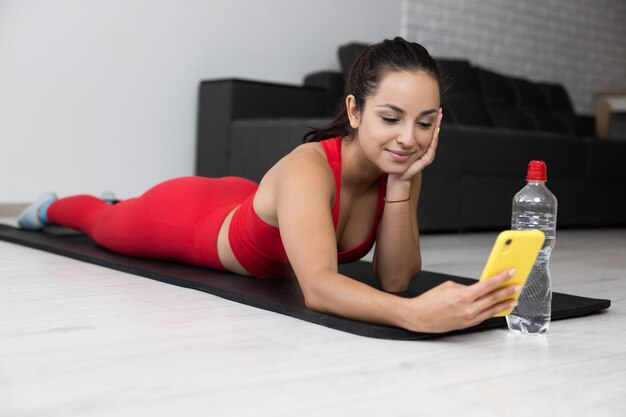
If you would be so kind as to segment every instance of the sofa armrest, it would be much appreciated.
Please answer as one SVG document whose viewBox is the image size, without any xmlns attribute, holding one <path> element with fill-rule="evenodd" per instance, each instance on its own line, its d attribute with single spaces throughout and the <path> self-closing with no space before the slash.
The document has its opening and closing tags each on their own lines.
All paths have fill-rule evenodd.
<svg viewBox="0 0 626 417">
<path fill-rule="evenodd" d="M 330 116 L 334 110 L 330 95 L 326 90 L 316 87 L 304 87 L 281 84 L 233 79 L 201 81 L 199 92 L 196 153 L 196 175 L 216 177 L 226 175 L 228 168 L 227 163 L 231 151 L 230 142 L 231 124 L 234 120 L 264 118 L 306 118 Z"/>
<path fill-rule="evenodd" d="M 280 119 L 257 119 L 237 120 L 232 124 L 230 142 L 232 149 L 238 150 L 229 154 L 228 165 L 228 170 L 225 175 L 244 177 L 256 182 L 260 181 L 267 171 L 278 161 L 302 143 L 302 136 L 313 128 L 327 125 L 332 120 L 327 118 L 320 119 L 300 118 L 282 118 Z"/>
</svg>

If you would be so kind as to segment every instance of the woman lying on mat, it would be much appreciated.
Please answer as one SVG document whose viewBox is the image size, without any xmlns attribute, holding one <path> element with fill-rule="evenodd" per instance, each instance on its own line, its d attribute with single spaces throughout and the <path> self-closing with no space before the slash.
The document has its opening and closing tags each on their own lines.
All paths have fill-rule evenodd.
<svg viewBox="0 0 626 417">
<path fill-rule="evenodd" d="M 336 117 L 328 127 L 312 131 L 305 136 L 305 142 L 283 158 L 267 172 L 259 184 L 237 177 L 214 178 L 188 177 L 170 180 L 155 186 L 139 197 L 111 205 L 93 196 L 82 195 L 59 199 L 52 193 L 43 195 L 20 215 L 19 223 L 22 228 L 38 229 L 51 223 L 83 231 L 99 244 L 115 252 L 135 256 L 177 261 L 262 278 L 296 276 L 308 308 L 354 319 L 397 326 L 420 332 L 443 332 L 472 326 L 511 307 L 512 301 L 501 301 L 514 293 L 514 286 L 497 289 L 510 277 L 505 272 L 489 280 L 468 286 L 447 282 L 415 298 L 403 298 L 389 293 L 404 291 L 422 268 L 416 215 L 423 170 L 434 160 L 442 116 L 440 101 L 441 82 L 436 63 L 421 45 L 396 38 L 369 47 L 354 61 L 347 78 L 345 99 Z M 373 268 L 384 292 L 338 273 L 338 263 L 356 261 L 367 253 L 377 241 L 373 262 Z"/>
</svg>

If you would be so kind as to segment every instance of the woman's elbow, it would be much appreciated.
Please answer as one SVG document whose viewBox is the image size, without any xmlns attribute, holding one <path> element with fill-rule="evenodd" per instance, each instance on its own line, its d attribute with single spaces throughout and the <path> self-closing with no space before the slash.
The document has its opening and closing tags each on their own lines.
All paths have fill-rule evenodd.
<svg viewBox="0 0 626 417">
<path fill-rule="evenodd" d="M 413 279 L 420 273 L 421 267 L 417 266 L 409 271 L 406 271 L 402 273 L 396 273 L 392 276 L 386 277 L 379 277 L 382 289 L 387 292 L 398 293 L 407 291 Z"/>
<path fill-rule="evenodd" d="M 322 303 L 323 298 L 318 293 L 314 288 L 307 286 L 301 286 L 304 302 L 306 308 L 313 311 L 323 312 L 324 310 Z"/>
<path fill-rule="evenodd" d="M 333 275 L 337 274 L 331 271 L 317 269 L 316 271 L 312 269 L 305 274 L 296 275 L 303 298 L 304 304 L 307 309 L 320 312 L 328 312 L 328 309 L 331 308 L 329 299 L 332 298 L 333 286 Z"/>
<path fill-rule="evenodd" d="M 403 280 L 398 279 L 392 282 L 387 280 L 388 281 L 381 280 L 381 285 L 382 289 L 386 292 L 393 293 L 401 293 L 407 291 L 410 285 L 411 279 Z"/>
<path fill-rule="evenodd" d="M 309 295 L 304 294 L 304 299 L 305 307 L 310 310 L 315 311 L 321 311 L 321 309 L 318 302 L 316 298 L 310 295 Z"/>
</svg>

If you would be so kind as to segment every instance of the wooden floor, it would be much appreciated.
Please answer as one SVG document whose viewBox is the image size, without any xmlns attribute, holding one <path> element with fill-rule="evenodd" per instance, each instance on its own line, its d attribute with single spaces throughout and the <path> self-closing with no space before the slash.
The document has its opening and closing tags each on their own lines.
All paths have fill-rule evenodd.
<svg viewBox="0 0 626 417">
<path fill-rule="evenodd" d="M 626 416 L 626 229 L 608 230 L 559 231 L 551 266 L 554 290 L 613 300 L 609 312 L 582 318 L 553 322 L 547 336 L 522 336 L 501 329 L 428 341 L 408 342 L 367 339 L 218 298 L 209 294 L 165 284 L 0 241 L 0 417 L 161 416 L 543 416 Z M 424 269 L 474 277 L 478 276 L 496 233 L 433 235 L 422 237 Z"/>
</svg>

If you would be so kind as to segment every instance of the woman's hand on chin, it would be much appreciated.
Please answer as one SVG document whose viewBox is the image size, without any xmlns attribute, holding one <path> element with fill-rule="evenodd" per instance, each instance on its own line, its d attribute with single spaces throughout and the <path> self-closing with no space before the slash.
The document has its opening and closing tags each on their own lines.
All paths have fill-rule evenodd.
<svg viewBox="0 0 626 417">
<path fill-rule="evenodd" d="M 442 108 L 439 108 L 437 117 L 433 131 L 432 138 L 429 147 L 425 153 L 413 163 L 409 167 L 402 175 L 393 175 L 393 180 L 400 182 L 405 181 L 411 181 L 413 177 L 422 171 L 434 161 L 439 136 L 439 132 L 442 118 Z"/>
</svg>

